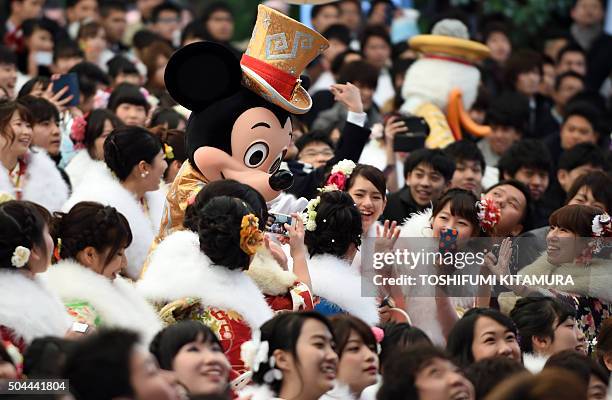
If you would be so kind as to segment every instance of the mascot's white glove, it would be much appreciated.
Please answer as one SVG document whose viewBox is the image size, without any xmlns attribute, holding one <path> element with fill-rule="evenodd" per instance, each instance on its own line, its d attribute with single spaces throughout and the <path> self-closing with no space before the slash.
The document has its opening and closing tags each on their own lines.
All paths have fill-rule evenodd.
<svg viewBox="0 0 612 400">
<path fill-rule="evenodd" d="M 290 215 L 292 213 L 301 213 L 306 207 L 308 203 L 307 199 L 302 197 L 298 199 L 294 196 L 285 192 L 281 192 L 276 198 L 267 202 L 268 210 L 271 212 Z"/>
</svg>

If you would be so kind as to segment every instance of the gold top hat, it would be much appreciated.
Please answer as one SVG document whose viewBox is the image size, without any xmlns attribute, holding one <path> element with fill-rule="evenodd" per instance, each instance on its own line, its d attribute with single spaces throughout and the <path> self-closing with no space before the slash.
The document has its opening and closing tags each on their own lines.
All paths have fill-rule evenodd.
<svg viewBox="0 0 612 400">
<path fill-rule="evenodd" d="M 312 101 L 306 90 L 301 86 L 299 77 L 302 72 L 311 61 L 329 47 L 328 41 L 319 33 L 275 10 L 260 4 L 258 8 L 257 20 L 247 49 L 240 62 L 243 73 L 243 84 L 250 89 L 271 102 L 294 114 L 302 114 L 308 112 L 312 105 Z"/>
<path fill-rule="evenodd" d="M 409 42 L 410 48 L 429 56 L 444 58 L 456 58 L 455 61 L 471 63 L 475 63 L 489 56 L 490 52 L 489 48 L 485 45 L 468 39 L 468 32 L 466 27 L 459 21 L 450 19 L 446 19 L 439 22 L 434 26 L 432 34 L 418 35 L 411 38 Z"/>
</svg>

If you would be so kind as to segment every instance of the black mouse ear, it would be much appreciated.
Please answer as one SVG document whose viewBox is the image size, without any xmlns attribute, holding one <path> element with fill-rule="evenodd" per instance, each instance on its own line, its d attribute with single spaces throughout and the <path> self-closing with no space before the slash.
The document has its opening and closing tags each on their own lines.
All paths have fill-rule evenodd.
<svg viewBox="0 0 612 400">
<path fill-rule="evenodd" d="M 203 41 L 190 44 L 180 49 L 173 54 L 167 64 L 164 77 L 166 88 L 173 99 L 183 106 L 193 111 L 201 110 L 217 100 L 230 96 L 240 89 L 242 73 L 238 59 L 226 48 L 222 45 L 214 42 Z"/>
</svg>

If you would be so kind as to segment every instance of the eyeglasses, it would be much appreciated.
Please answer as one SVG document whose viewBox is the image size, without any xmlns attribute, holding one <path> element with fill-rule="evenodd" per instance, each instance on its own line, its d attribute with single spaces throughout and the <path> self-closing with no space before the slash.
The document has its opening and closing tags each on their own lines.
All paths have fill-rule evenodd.
<svg viewBox="0 0 612 400">
<path fill-rule="evenodd" d="M 332 150 L 328 149 L 326 150 L 316 151 L 312 151 L 310 150 L 306 151 L 301 154 L 304 157 L 315 157 L 319 155 L 333 157 L 334 153 Z"/>
<path fill-rule="evenodd" d="M 162 17 L 157 20 L 158 23 L 168 24 L 173 23 L 178 23 L 180 22 L 180 18 L 167 17 L 165 18 Z"/>
</svg>

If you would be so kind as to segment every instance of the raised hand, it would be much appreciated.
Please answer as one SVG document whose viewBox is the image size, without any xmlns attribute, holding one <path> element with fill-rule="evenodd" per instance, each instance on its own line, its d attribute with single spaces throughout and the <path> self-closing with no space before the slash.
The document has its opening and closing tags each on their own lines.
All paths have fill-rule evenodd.
<svg viewBox="0 0 612 400">
<path fill-rule="evenodd" d="M 330 87 L 330 90 L 333 95 L 335 100 L 342 103 L 349 111 L 357 113 L 361 113 L 364 111 L 359 88 L 349 82 L 345 84 L 335 84 Z"/>
<path fill-rule="evenodd" d="M 390 222 L 389 220 L 385 220 L 383 226 L 377 225 L 376 230 L 377 237 L 375 242 L 374 251 L 378 253 L 381 252 L 386 252 L 392 250 L 400 234 L 400 229 L 397 225 L 397 221 Z"/>
</svg>

